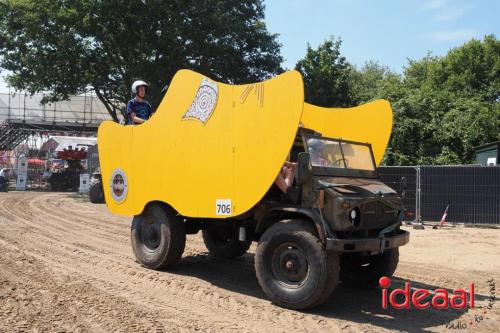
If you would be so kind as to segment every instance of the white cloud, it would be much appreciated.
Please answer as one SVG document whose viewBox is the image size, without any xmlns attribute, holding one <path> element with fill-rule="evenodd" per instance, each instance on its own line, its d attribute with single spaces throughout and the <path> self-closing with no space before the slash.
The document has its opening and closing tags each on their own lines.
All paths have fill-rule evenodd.
<svg viewBox="0 0 500 333">
<path fill-rule="evenodd" d="M 432 35 L 433 39 L 437 41 L 457 41 L 468 40 L 472 38 L 476 34 L 476 30 L 472 29 L 459 29 L 457 30 L 452 31 L 448 31 L 434 32 Z"/>
<path fill-rule="evenodd" d="M 451 22 L 455 21 L 466 14 L 473 6 L 471 3 L 466 4 L 461 1 L 456 1 L 452 2 L 448 0 L 430 0 L 423 5 L 422 10 L 432 12 L 434 13 L 434 20 L 440 22 Z"/>
<path fill-rule="evenodd" d="M 451 8 L 447 8 L 442 12 L 436 16 L 436 20 L 438 21 L 445 22 L 451 22 L 456 20 L 465 15 L 465 13 L 469 11 L 469 10 L 473 6 L 456 6 L 458 7 Z"/>
<path fill-rule="evenodd" d="M 446 7 L 446 6 L 448 2 L 447 0 L 432 0 L 424 4 L 423 9 L 428 10 L 433 10 L 442 8 Z"/>
</svg>

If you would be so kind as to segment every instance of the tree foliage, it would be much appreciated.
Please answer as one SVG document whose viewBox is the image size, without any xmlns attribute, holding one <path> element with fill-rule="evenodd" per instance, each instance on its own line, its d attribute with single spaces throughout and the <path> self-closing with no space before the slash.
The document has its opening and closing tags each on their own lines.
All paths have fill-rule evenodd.
<svg viewBox="0 0 500 333">
<path fill-rule="evenodd" d="M 139 78 L 149 81 L 153 107 L 161 101 L 163 87 L 169 83 L 176 71 L 182 68 L 189 68 L 221 81 L 235 83 L 261 80 L 280 72 L 282 59 L 277 36 L 269 33 L 264 22 L 264 8 L 262 0 L 175 0 L 171 1 L 145 0 L 120 1 L 116 0 L 57 0 L 0 0 L 0 66 L 12 72 L 7 79 L 12 87 L 34 93 L 42 91 L 50 91 L 49 101 L 65 100 L 71 95 L 83 92 L 88 86 L 92 86 L 115 120 L 118 106 L 130 99 L 130 84 Z"/>
<path fill-rule="evenodd" d="M 393 72 L 386 67 L 374 62 L 368 62 L 360 69 L 356 69 L 341 56 L 339 48 L 340 44 L 337 39 L 337 47 L 324 47 L 332 44 L 329 39 L 315 51 L 308 48 L 306 57 L 297 64 L 297 68 L 302 68 L 305 59 L 342 59 L 340 66 L 338 62 L 307 61 L 307 73 L 313 73 L 317 77 L 317 73 L 328 73 L 326 82 L 335 82 L 334 74 L 343 84 L 322 84 L 329 89 L 313 91 L 319 87 L 310 81 L 305 79 L 306 90 L 310 103 L 326 106 L 352 106 L 380 98 L 385 98 L 391 102 L 394 114 L 394 124 L 391 139 L 383 163 L 390 165 L 447 164 L 474 163 L 474 147 L 500 139 L 500 43 L 495 36 L 486 36 L 483 40 L 472 40 L 440 57 L 428 55 L 420 60 L 410 60 L 402 75 Z M 349 68 L 347 75 L 339 69 Z"/>
<path fill-rule="evenodd" d="M 352 94 L 353 89 L 352 84 L 353 68 L 351 64 L 347 62 L 346 58 L 341 55 L 340 49 L 342 41 L 338 38 L 330 37 L 315 50 L 308 44 L 305 57 L 298 61 L 295 68 L 302 73 L 305 87 L 305 101 L 321 106 L 335 106 L 342 107 L 350 105 L 354 102 Z"/>
</svg>

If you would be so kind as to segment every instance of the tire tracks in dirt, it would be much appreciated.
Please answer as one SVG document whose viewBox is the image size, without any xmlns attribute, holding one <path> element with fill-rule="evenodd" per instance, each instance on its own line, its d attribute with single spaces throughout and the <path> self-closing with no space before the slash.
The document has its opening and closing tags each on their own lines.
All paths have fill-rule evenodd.
<svg viewBox="0 0 500 333">
<path fill-rule="evenodd" d="M 7 228 L 8 232 L 0 236 L 4 248 L 11 247 L 10 251 L 21 251 L 57 276 L 70 277 L 74 281 L 128 301 L 130 306 L 139 306 L 146 311 L 159 311 L 163 314 L 175 314 L 175 318 L 184 318 L 177 328 L 224 331 L 232 330 L 247 331 L 337 331 L 339 326 L 334 322 L 328 322 L 319 317 L 276 307 L 261 298 L 223 289 L 220 285 L 234 284 L 234 272 L 252 277 L 255 283 L 253 268 L 249 262 L 251 257 L 223 272 L 227 276 L 205 275 L 206 280 L 176 272 L 159 272 L 147 270 L 136 264 L 131 254 L 129 240 L 123 245 L 124 240 L 130 234 L 130 225 L 121 219 L 106 217 L 106 222 L 99 223 L 104 205 L 86 215 L 81 213 L 86 204 L 57 204 L 59 200 L 63 203 L 67 200 L 67 194 L 51 194 L 29 193 L 16 195 L 11 198 L 0 200 L 0 212 L 7 219 L 12 220 Z M 212 259 L 195 253 L 206 252 L 202 242 L 195 236 L 195 241 L 189 244 L 186 253 L 193 254 L 181 261 L 180 268 L 209 265 Z M 197 321 L 198 326 L 187 326 L 184 321 Z M 107 331 L 109 325 L 103 322 L 102 327 Z M 21 225 L 25 231 L 18 234 Z M 144 326 L 138 330 L 150 330 Z"/>
</svg>

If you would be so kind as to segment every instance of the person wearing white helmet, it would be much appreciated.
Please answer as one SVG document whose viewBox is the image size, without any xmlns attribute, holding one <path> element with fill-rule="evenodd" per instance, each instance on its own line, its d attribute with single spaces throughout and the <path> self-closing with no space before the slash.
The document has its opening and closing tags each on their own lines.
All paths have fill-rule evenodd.
<svg viewBox="0 0 500 333">
<path fill-rule="evenodd" d="M 151 105 L 144 98 L 146 94 L 148 85 L 147 83 L 141 80 L 136 80 L 132 85 L 131 91 L 136 96 L 130 100 L 127 105 L 127 109 L 128 123 L 132 125 L 137 125 L 143 123 L 151 117 L 153 113 Z"/>
</svg>

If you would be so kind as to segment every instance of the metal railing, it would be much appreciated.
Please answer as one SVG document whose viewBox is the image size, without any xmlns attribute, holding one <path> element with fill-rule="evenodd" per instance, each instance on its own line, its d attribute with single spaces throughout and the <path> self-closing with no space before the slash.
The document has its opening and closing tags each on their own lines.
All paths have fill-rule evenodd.
<svg viewBox="0 0 500 333">
<path fill-rule="evenodd" d="M 42 104 L 42 99 L 46 96 L 43 94 L 36 94 L 32 96 L 22 93 L 14 94 L 0 94 L 0 121 L 32 123 L 75 123 L 82 124 L 97 125 L 104 120 L 110 120 L 111 118 L 105 107 L 102 103 L 94 94 L 90 93 L 78 96 L 73 96 L 67 101 L 57 102 Z"/>
</svg>

